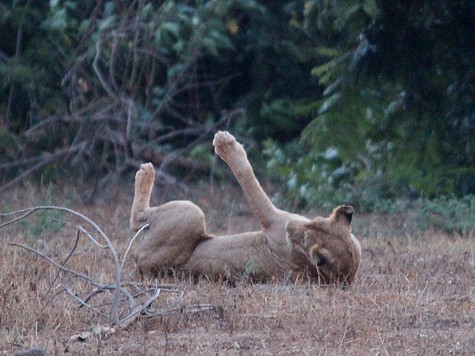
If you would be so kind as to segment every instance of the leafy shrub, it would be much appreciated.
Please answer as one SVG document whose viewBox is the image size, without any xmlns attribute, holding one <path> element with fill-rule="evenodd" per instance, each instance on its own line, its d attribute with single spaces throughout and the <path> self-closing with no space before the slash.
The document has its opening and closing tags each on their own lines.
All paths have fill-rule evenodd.
<svg viewBox="0 0 475 356">
<path fill-rule="evenodd" d="M 474 143 L 475 135 L 475 106 L 473 98 L 474 78 L 473 46 L 464 42 L 454 43 L 451 39 L 454 33 L 473 34 L 473 28 L 456 19 L 473 17 L 475 6 L 462 1 L 442 2 L 423 4 L 411 2 L 403 6 L 396 2 L 383 3 L 372 0 L 336 1 L 311 0 L 305 3 L 304 20 L 300 24 L 316 41 L 315 55 L 318 62 L 311 72 L 324 88 L 323 95 L 303 105 L 296 103 L 288 111 L 296 117 L 310 117 L 311 121 L 302 133 L 303 150 L 311 159 L 290 162 L 287 168 L 297 177 L 294 181 L 301 181 L 305 190 L 306 180 L 326 191 L 329 183 L 338 198 L 345 199 L 349 193 L 358 195 L 358 191 L 352 192 L 346 181 L 341 184 L 334 184 L 338 174 L 345 173 L 350 184 L 372 203 L 373 190 L 377 190 L 376 200 L 407 192 L 413 195 L 432 197 L 444 195 L 475 193 Z M 320 159 L 330 150 L 338 152 L 338 159 L 331 162 Z M 318 174 L 312 178 L 314 170 Z"/>
<path fill-rule="evenodd" d="M 272 140 L 266 140 L 264 154 L 268 158 L 267 169 L 271 176 L 284 182 L 281 197 L 273 197 L 283 203 L 302 207 L 308 205 L 324 207 L 329 207 L 338 202 L 349 202 L 351 186 L 349 178 L 355 173 L 352 166 L 343 164 L 338 154 L 338 150 L 331 148 L 322 153 L 314 154 L 304 152 L 301 145 L 295 142 L 289 144 L 283 149 Z"/>
<path fill-rule="evenodd" d="M 456 233 L 462 236 L 471 236 L 475 230 L 475 195 L 466 195 L 461 197 L 449 196 L 442 196 L 429 199 L 419 196 L 402 181 L 395 181 L 382 174 L 377 174 L 373 176 L 358 176 L 358 163 L 349 164 L 344 162 L 336 148 L 331 148 L 322 153 L 305 152 L 300 144 L 296 142 L 287 145 L 283 148 L 271 140 L 266 140 L 264 153 L 268 160 L 267 169 L 272 178 L 282 183 L 282 187 L 273 199 L 283 206 L 301 207 L 324 208 L 328 210 L 339 204 L 348 203 L 354 205 L 360 212 L 374 212 L 384 214 L 408 215 L 408 212 L 414 212 L 414 221 L 410 221 L 412 231 L 426 231 L 432 229 L 452 234 Z"/>
<path fill-rule="evenodd" d="M 475 231 L 475 195 L 468 195 L 461 198 L 449 197 L 441 197 L 431 200 L 426 200 L 419 210 L 419 216 L 420 216 L 425 228 L 432 228 L 449 233 L 456 233 L 462 236 L 472 236 Z"/>
</svg>

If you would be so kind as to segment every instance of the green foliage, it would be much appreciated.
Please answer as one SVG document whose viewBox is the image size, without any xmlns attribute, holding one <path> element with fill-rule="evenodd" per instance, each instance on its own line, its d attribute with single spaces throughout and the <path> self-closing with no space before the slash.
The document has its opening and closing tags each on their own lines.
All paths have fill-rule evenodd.
<svg viewBox="0 0 475 356">
<path fill-rule="evenodd" d="M 320 93 L 320 89 L 317 83 L 309 77 L 309 73 L 315 62 L 313 46 L 313 42 L 297 24 L 302 18 L 302 3 L 298 1 L 282 1 L 278 0 L 261 6 L 261 11 L 249 12 L 242 20 L 242 31 L 238 32 L 234 38 L 238 51 L 235 57 L 231 62 L 235 67 L 239 76 L 232 86 L 232 91 L 239 94 L 229 99 L 236 101 L 238 105 L 246 107 L 248 114 L 247 124 L 244 129 L 260 140 L 271 137 L 281 142 L 287 142 L 298 136 L 303 127 L 309 122 L 310 117 L 297 117 L 291 113 L 294 103 L 309 102 L 308 96 L 312 92 L 312 98 Z"/>
<path fill-rule="evenodd" d="M 343 202 L 350 202 L 352 187 L 349 179 L 354 173 L 354 167 L 343 164 L 337 149 L 331 148 L 322 153 L 314 154 L 305 153 L 301 146 L 295 142 L 288 144 L 284 152 L 274 141 L 266 140 L 264 154 L 268 160 L 267 169 L 273 176 L 284 180 L 285 184 L 281 192 L 285 196 L 275 196 L 273 200 L 278 200 L 279 204 L 285 204 L 302 207 L 309 205 L 316 207 L 324 207 L 329 209 Z"/>
<path fill-rule="evenodd" d="M 19 223 L 27 237 L 33 245 L 37 244 L 39 239 L 43 238 L 48 234 L 56 234 L 64 228 L 65 222 L 62 218 L 61 212 L 54 210 L 41 210 L 26 220 L 21 220 Z M 50 183 L 46 185 L 42 182 L 40 186 L 41 186 L 45 196 L 42 200 L 37 202 L 33 205 L 54 205 L 55 186 Z"/>
<path fill-rule="evenodd" d="M 300 25 L 317 40 L 316 55 L 319 62 L 311 72 L 325 88 L 323 96 L 301 107 L 295 105 L 292 111 L 297 117 L 311 115 L 312 119 L 301 135 L 301 145 L 307 157 L 295 158 L 292 150 L 285 148 L 277 167 L 276 148 L 267 148 L 271 160 L 270 169 L 286 181 L 289 199 L 317 205 L 322 199 L 333 202 L 348 201 L 370 210 L 377 206 L 379 200 L 394 199 L 402 195 L 431 197 L 455 194 L 461 195 L 475 191 L 475 152 L 472 142 L 475 142 L 475 102 L 466 95 L 474 86 L 475 64 L 468 58 L 475 53 L 475 47 L 468 40 L 474 33 L 474 28 L 457 20 L 475 14 L 475 6 L 461 1 L 429 4 L 412 3 L 404 5 L 361 0 L 347 1 L 329 1 L 316 0 L 306 2 L 304 19 Z M 462 34 L 464 45 L 454 44 L 448 33 Z M 327 152 L 335 152 L 336 159 L 326 160 Z M 344 179 L 336 179 L 344 171 Z"/>
<path fill-rule="evenodd" d="M 461 198 L 447 197 L 443 196 L 426 202 L 422 206 L 419 214 L 426 228 L 432 228 L 443 231 L 450 234 L 457 233 L 463 237 L 473 236 L 475 232 L 475 195 L 468 195 Z"/>
<path fill-rule="evenodd" d="M 202 143 L 195 146 L 190 151 L 189 156 L 191 160 L 195 162 L 199 162 L 201 166 L 209 169 L 213 166 L 216 161 L 216 157 L 213 151 L 210 150 L 209 143 Z"/>
<path fill-rule="evenodd" d="M 0 100 L 0 110 L 9 130 L 16 134 L 25 130 L 28 119 L 27 114 L 30 109 L 36 115 L 52 113 L 52 109 L 62 105 L 63 98 L 62 93 L 57 91 L 60 79 L 54 70 L 49 71 L 48 68 L 58 68 L 60 64 L 56 53 L 52 49 L 47 37 L 39 29 L 44 13 L 47 9 L 44 3 L 33 2 L 30 7 L 23 5 L 19 1 L 4 6 L 5 11 L 0 18 L 0 55 L 0 94 L 5 99 Z"/>
</svg>

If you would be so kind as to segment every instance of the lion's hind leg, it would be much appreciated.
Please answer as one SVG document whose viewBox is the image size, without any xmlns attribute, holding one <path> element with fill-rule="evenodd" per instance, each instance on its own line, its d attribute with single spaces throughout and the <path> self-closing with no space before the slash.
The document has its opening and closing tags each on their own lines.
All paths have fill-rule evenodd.
<svg viewBox="0 0 475 356">
<path fill-rule="evenodd" d="M 202 241 L 210 238 L 205 229 L 205 219 L 202 210 L 194 204 L 188 201 L 173 201 L 151 209 L 148 219 L 149 227 L 144 236 L 144 239 L 138 247 L 134 255 L 138 271 L 142 274 L 154 273 L 164 268 L 178 268 L 188 261 L 196 246 Z"/>
<path fill-rule="evenodd" d="M 137 231 L 147 222 L 150 208 L 149 204 L 155 178 L 155 169 L 151 163 L 145 163 L 147 164 L 142 164 L 135 177 L 135 189 L 134 198 L 131 211 L 130 224 L 130 230 Z"/>
</svg>

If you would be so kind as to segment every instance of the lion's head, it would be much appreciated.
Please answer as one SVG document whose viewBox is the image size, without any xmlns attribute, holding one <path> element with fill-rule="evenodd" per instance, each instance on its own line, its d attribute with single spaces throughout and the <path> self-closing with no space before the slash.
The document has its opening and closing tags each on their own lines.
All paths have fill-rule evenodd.
<svg viewBox="0 0 475 356">
<path fill-rule="evenodd" d="M 287 238 L 292 247 L 292 258 L 300 264 L 305 263 L 310 265 L 310 272 L 316 275 L 319 281 L 324 284 L 350 284 L 353 280 L 360 263 L 361 248 L 358 241 L 351 235 L 351 223 L 353 212 L 352 206 L 343 205 L 336 207 L 328 218 L 318 217 L 310 221 L 291 220 L 286 224 Z"/>
</svg>

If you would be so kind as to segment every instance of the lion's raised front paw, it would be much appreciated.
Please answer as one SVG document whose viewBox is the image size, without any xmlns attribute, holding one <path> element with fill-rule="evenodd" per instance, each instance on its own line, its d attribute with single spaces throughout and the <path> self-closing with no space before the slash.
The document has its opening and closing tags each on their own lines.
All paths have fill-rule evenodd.
<svg viewBox="0 0 475 356">
<path fill-rule="evenodd" d="M 152 189 L 153 183 L 155 179 L 155 170 L 152 164 L 153 163 L 146 163 L 141 165 L 135 176 L 135 184 L 140 187 L 141 192 L 146 192 Z"/>
<path fill-rule="evenodd" d="M 223 160 L 227 161 L 232 158 L 231 155 L 236 154 L 240 155 L 245 157 L 246 155 L 244 150 L 241 144 L 237 141 L 233 135 L 226 131 L 218 131 L 215 135 L 213 140 L 213 144 L 215 148 L 215 153 L 219 155 Z"/>
</svg>

